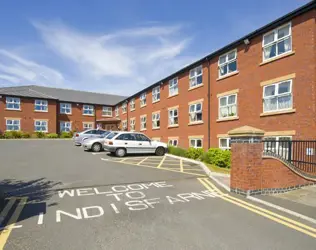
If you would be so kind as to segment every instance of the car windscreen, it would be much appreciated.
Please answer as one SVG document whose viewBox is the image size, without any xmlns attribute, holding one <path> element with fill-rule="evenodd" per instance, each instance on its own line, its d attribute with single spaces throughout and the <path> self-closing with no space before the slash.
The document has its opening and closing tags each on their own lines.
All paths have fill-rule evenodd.
<svg viewBox="0 0 316 250">
<path fill-rule="evenodd" d="M 107 139 L 111 139 L 115 137 L 118 133 L 117 132 L 113 132 L 109 134 L 106 138 Z"/>
<path fill-rule="evenodd" d="M 108 136 L 111 132 L 104 132 L 101 136 L 101 138 L 104 138 Z"/>
</svg>

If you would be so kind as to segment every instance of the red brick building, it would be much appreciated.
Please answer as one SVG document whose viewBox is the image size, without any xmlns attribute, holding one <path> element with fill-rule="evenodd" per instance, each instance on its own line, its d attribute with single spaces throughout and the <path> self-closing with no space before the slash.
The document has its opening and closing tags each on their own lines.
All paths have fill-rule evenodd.
<svg viewBox="0 0 316 250">
<path fill-rule="evenodd" d="M 34 126 L 34 119 L 48 119 L 48 132 L 58 132 L 62 126 L 71 124 L 71 129 L 83 129 L 101 123 L 105 129 L 114 129 L 117 123 L 124 129 L 141 131 L 152 138 L 184 147 L 190 146 L 207 148 L 212 147 L 229 148 L 229 139 L 227 133 L 231 129 L 245 125 L 256 127 L 266 131 L 265 136 L 277 140 L 281 137 L 292 138 L 315 138 L 316 132 L 316 3 L 313 1 L 201 59 L 139 92 L 127 98 L 102 94 L 74 91 L 78 94 L 63 94 L 65 91 L 35 86 L 37 93 L 47 97 L 49 109 L 47 113 L 37 112 L 33 109 L 35 98 L 31 95 L 23 95 L 23 91 L 7 88 L 0 89 L 0 130 L 6 130 L 6 119 L 12 117 L 20 119 L 20 129 L 31 131 Z M 6 98 L 20 96 L 21 110 L 7 110 Z M 68 114 L 60 114 L 61 110 L 68 111 L 64 103 L 71 103 L 72 111 Z M 78 99 L 70 99 L 74 95 Z M 112 116 L 109 112 L 113 109 Z"/>
</svg>

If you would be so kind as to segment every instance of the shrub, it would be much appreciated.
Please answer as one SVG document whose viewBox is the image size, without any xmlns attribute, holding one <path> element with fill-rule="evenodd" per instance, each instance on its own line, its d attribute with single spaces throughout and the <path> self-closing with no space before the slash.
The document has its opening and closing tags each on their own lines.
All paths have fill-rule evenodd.
<svg viewBox="0 0 316 250">
<path fill-rule="evenodd" d="M 54 133 L 49 133 L 51 134 L 47 134 L 47 138 L 53 139 L 58 138 L 58 134 Z"/>
<path fill-rule="evenodd" d="M 45 138 L 46 136 L 47 135 L 43 132 L 38 131 L 38 132 L 35 133 L 36 137 L 39 138 Z"/>
<path fill-rule="evenodd" d="M 4 135 L 2 136 L 6 139 L 13 139 L 14 137 L 12 132 L 14 131 L 5 131 Z"/>
<path fill-rule="evenodd" d="M 207 153 L 203 154 L 201 157 L 201 159 L 207 163 L 216 165 L 217 166 L 223 168 L 230 168 L 231 164 L 231 152 L 227 150 L 223 150 L 218 148 L 210 148 Z"/>
<path fill-rule="evenodd" d="M 205 151 L 201 148 L 192 148 L 192 147 L 188 149 L 185 154 L 186 157 L 191 159 L 195 159 L 195 160 L 200 158 L 204 152 Z"/>
<path fill-rule="evenodd" d="M 30 138 L 31 136 L 31 134 L 27 132 L 22 132 L 22 138 Z"/>
<path fill-rule="evenodd" d="M 20 131 L 11 131 L 13 138 L 22 138 L 22 132 Z"/>
<path fill-rule="evenodd" d="M 168 153 L 179 156 L 184 157 L 186 156 L 186 150 L 178 147 L 168 146 Z"/>
<path fill-rule="evenodd" d="M 62 132 L 60 136 L 60 138 L 72 138 L 71 133 L 69 132 Z"/>
</svg>

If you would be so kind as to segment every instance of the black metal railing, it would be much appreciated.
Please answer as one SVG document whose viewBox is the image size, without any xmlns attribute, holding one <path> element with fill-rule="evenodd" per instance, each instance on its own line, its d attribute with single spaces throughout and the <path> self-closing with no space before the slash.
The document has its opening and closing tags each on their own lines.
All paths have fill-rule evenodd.
<svg viewBox="0 0 316 250">
<path fill-rule="evenodd" d="M 316 140 L 264 140 L 264 155 L 272 155 L 290 163 L 296 168 L 301 171 L 311 175 L 316 176 Z"/>
</svg>

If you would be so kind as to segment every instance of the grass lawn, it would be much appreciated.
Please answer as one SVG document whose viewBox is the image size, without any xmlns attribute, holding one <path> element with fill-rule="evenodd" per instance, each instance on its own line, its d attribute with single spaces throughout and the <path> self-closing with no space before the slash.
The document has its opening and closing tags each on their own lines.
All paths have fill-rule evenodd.
<svg viewBox="0 0 316 250">
<path fill-rule="evenodd" d="M 221 168 L 217 166 L 211 164 L 205 163 L 204 164 L 213 172 L 226 174 L 230 174 L 230 169 L 226 168 Z"/>
</svg>

